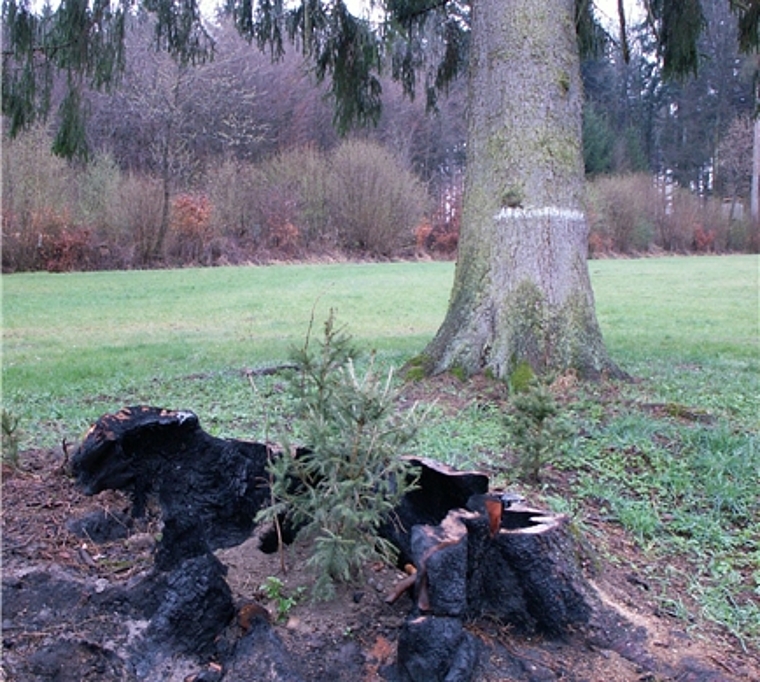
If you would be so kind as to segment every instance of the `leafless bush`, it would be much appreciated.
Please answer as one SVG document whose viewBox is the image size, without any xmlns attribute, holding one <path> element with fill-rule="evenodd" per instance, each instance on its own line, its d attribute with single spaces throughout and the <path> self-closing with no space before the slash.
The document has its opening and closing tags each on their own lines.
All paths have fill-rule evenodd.
<svg viewBox="0 0 760 682">
<path fill-rule="evenodd" d="M 213 241 L 213 237 L 211 224 L 212 207 L 207 195 L 184 193 L 174 197 L 171 207 L 169 240 L 167 246 L 167 251 L 172 262 L 179 264 L 210 264 L 212 260 L 211 246 Z"/>
<path fill-rule="evenodd" d="M 661 198 L 650 176 L 642 174 L 634 174 L 623 176 L 608 176 L 600 178 L 591 184 L 588 191 L 588 213 L 590 225 L 590 245 L 593 255 L 606 252 L 625 254 L 648 250 L 652 243 Z"/>
<path fill-rule="evenodd" d="M 76 186 L 77 198 L 76 211 L 77 221 L 95 230 L 103 240 L 110 241 L 117 235 L 113 234 L 113 226 L 112 206 L 120 190 L 122 179 L 121 171 L 113 156 L 109 153 L 98 153 L 76 177 Z"/>
<path fill-rule="evenodd" d="M 461 225 L 463 192 L 463 174 L 458 174 L 439 187 L 431 215 L 429 243 L 429 248 L 434 252 L 445 257 L 452 257 L 457 251 Z"/>
<path fill-rule="evenodd" d="M 257 176 L 255 185 L 257 230 L 257 248 L 268 254 L 273 252 L 278 256 L 294 257 L 298 255 L 302 241 L 301 232 L 298 226 L 298 212 L 299 194 L 282 178 L 278 178 L 266 165 Z"/>
<path fill-rule="evenodd" d="M 261 184 L 259 170 L 248 162 L 228 160 L 207 174 L 205 185 L 208 197 L 214 208 L 211 218 L 212 233 L 217 237 L 227 238 L 242 248 L 248 248 L 256 238 L 258 229 L 257 224 L 258 188 Z"/>
<path fill-rule="evenodd" d="M 45 235 L 38 250 L 40 263 L 48 272 L 65 272 L 97 269 L 99 265 L 99 250 L 95 247 L 90 230 L 79 227 L 63 227 L 57 234 L 50 233 Z"/>
<path fill-rule="evenodd" d="M 279 202 L 287 215 L 282 215 L 278 223 L 271 225 L 272 233 L 277 234 L 283 224 L 289 222 L 298 232 L 303 243 L 311 249 L 329 247 L 334 244 L 335 238 L 331 229 L 327 203 L 328 184 L 327 161 L 325 154 L 310 146 L 293 149 L 279 154 L 264 165 L 263 170 L 268 186 L 279 197 Z"/>
<path fill-rule="evenodd" d="M 730 220 L 717 200 L 700 197 L 681 187 L 655 179 L 644 174 L 600 178 L 590 184 L 588 192 L 588 213 L 590 225 L 589 249 L 592 256 L 608 253 L 626 254 L 657 249 L 675 253 L 699 252 L 720 252 L 747 248 L 748 240 L 742 237 L 747 232 L 742 226 Z"/>
<path fill-rule="evenodd" d="M 123 178 L 118 191 L 111 204 L 112 217 L 116 235 L 115 248 L 121 248 L 127 245 L 131 246 L 130 264 L 135 267 L 142 267 L 150 264 L 155 257 L 164 255 L 156 253 L 160 232 L 163 207 L 163 184 L 158 180 L 129 174 Z"/>
<path fill-rule="evenodd" d="M 2 203 L 3 269 L 9 271 L 40 269 L 45 267 L 40 250 L 46 240 L 59 234 L 71 224 L 70 211 L 72 192 L 71 174 L 66 163 L 50 153 L 51 139 L 44 128 L 36 127 L 14 139 L 3 141 Z"/>
<path fill-rule="evenodd" d="M 375 257 L 389 257 L 411 249 L 414 244 L 414 231 L 424 212 L 426 193 L 420 182 L 379 145 L 355 140 L 345 142 L 334 152 L 330 166 L 329 205 L 341 248 L 353 253 L 360 252 Z"/>
<path fill-rule="evenodd" d="M 714 242 L 714 231 L 708 226 L 704 226 L 702 204 L 700 199 L 679 188 L 674 188 L 666 210 L 658 222 L 657 231 L 658 245 L 667 251 L 681 253 L 690 251 L 694 245 L 696 231 L 698 240 L 698 250 L 703 251 L 712 250 L 712 242 Z"/>
<path fill-rule="evenodd" d="M 665 208 L 659 213 L 657 224 L 657 246 L 670 252 L 694 252 L 699 253 L 743 250 L 746 246 L 740 246 L 736 238 L 736 230 L 729 215 L 723 212 L 720 202 L 716 199 L 700 197 L 683 188 L 675 187 L 667 195 Z"/>
</svg>

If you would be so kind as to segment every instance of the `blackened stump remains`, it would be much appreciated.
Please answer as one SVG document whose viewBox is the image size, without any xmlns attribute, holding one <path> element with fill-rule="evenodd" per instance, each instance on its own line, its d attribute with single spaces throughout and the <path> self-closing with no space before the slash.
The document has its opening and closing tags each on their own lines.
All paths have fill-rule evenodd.
<svg viewBox="0 0 760 682">
<path fill-rule="evenodd" d="M 400 633 L 396 671 L 401 680 L 470 680 L 477 665 L 479 644 L 463 627 L 465 622 L 483 617 L 499 621 L 521 631 L 560 635 L 587 623 L 596 605 L 594 593 L 582 577 L 567 518 L 514 503 L 512 499 L 490 492 L 488 476 L 478 472 L 461 472 L 427 459 L 410 459 L 418 474 L 418 488 L 405 497 L 380 531 L 399 548 L 402 561 L 415 564 L 413 611 Z M 235 615 L 232 597 L 224 577 L 226 570 L 211 551 L 243 542 L 252 532 L 256 513 L 269 502 L 267 464 L 272 454 L 264 444 L 214 438 L 202 430 L 195 413 L 139 406 L 101 417 L 88 433 L 72 461 L 73 472 L 86 493 L 93 494 L 105 489 L 120 489 L 133 495 L 133 515 L 142 515 L 150 495 L 156 495 L 161 509 L 164 533 L 155 553 L 156 571 L 130 591 L 129 601 L 150 622 L 134 653 L 143 677 L 150 677 L 172 651 L 225 661 L 231 670 L 246 663 L 258 646 L 240 646 L 223 653 L 217 645 Z M 287 675 L 297 680 L 298 670 L 287 668 Z"/>
<path fill-rule="evenodd" d="M 399 633 L 397 676 L 399 682 L 468 682 L 472 677 L 479 656 L 480 641 L 473 635 L 464 629 L 462 621 L 456 618 L 431 616 L 421 616 L 407 619 Z"/>
<path fill-rule="evenodd" d="M 145 635 L 135 647 L 140 676 L 149 679 L 165 657 L 174 652 L 208 658 L 215 652 L 218 638 L 234 617 L 235 609 L 231 591 L 225 579 L 226 569 L 212 553 L 214 549 L 238 545 L 250 536 L 256 513 L 268 500 L 269 490 L 266 473 L 269 451 L 263 444 L 214 438 L 202 430 L 195 413 L 140 406 L 124 408 L 117 413 L 102 416 L 89 431 L 72 459 L 72 470 L 80 486 L 90 495 L 109 488 L 121 490 L 133 495 L 132 516 L 143 515 L 149 495 L 155 494 L 160 505 L 163 523 L 162 536 L 155 553 L 156 570 L 132 591 L 130 598 L 150 621 Z"/>
<path fill-rule="evenodd" d="M 117 413 L 102 416 L 88 432 L 72 460 L 72 469 L 79 485 L 90 495 L 106 489 L 116 489 L 130 493 L 133 500 L 132 516 L 142 516 L 149 494 L 157 494 L 166 530 L 158 551 L 160 567 L 165 569 L 181 560 L 219 548 L 237 545 L 248 538 L 253 528 L 255 515 L 268 500 L 269 491 L 266 470 L 269 449 L 263 444 L 216 438 L 203 431 L 195 414 L 189 411 L 175 411 L 146 406 L 124 407 Z"/>
<path fill-rule="evenodd" d="M 519 505 L 503 509 L 498 529 L 492 534 L 488 518 L 480 514 L 462 519 L 467 529 L 468 555 L 468 612 L 470 616 L 494 618 L 526 632 L 536 631 L 559 637 L 574 627 L 587 624 L 599 600 L 582 574 L 577 547 L 570 532 L 568 517 Z"/>
<path fill-rule="evenodd" d="M 472 497 L 467 509 L 454 509 L 438 526 L 418 525 L 412 529 L 412 554 L 418 571 L 415 589 L 416 604 L 420 612 L 441 616 L 452 616 L 473 619 L 484 617 L 497 620 L 526 633 L 539 631 L 551 635 L 562 635 L 570 628 L 588 623 L 597 599 L 582 574 L 577 559 L 577 550 L 568 531 L 568 517 L 520 505 L 500 509 L 496 520 L 484 503 L 499 497 L 478 495 Z"/>
<path fill-rule="evenodd" d="M 380 528 L 381 535 L 392 542 L 399 550 L 399 562 L 401 566 L 412 560 L 412 529 L 416 524 L 435 525 L 441 523 L 451 509 L 464 508 L 471 497 L 488 492 L 489 481 L 488 476 L 480 472 L 458 470 L 429 458 L 410 457 L 406 458 L 416 477 L 416 488 L 405 495 L 389 521 Z"/>
<path fill-rule="evenodd" d="M 438 681 L 469 682 L 478 664 L 478 647 L 463 634 L 462 623 L 483 618 L 498 621 L 524 633 L 540 632 L 554 636 L 567 635 L 573 628 L 587 625 L 600 602 L 582 575 L 566 517 L 506 501 L 499 495 L 478 493 L 469 498 L 466 508 L 452 509 L 438 525 L 416 524 L 411 531 L 411 554 L 417 570 L 414 588 L 415 610 L 400 632 L 397 655 L 397 677 L 404 682 Z"/>
</svg>

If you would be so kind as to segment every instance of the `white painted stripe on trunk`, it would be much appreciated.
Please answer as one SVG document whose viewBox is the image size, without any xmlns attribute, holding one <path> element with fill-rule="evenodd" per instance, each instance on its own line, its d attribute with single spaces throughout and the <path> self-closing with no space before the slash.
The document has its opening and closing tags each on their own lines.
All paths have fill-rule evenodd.
<svg viewBox="0 0 760 682">
<path fill-rule="evenodd" d="M 530 218 L 543 218 L 547 217 L 575 221 L 583 221 L 585 217 L 584 213 L 581 211 L 553 206 L 548 206 L 537 208 L 502 208 L 493 218 L 497 221 L 501 221 L 513 218 L 521 219 Z"/>
</svg>

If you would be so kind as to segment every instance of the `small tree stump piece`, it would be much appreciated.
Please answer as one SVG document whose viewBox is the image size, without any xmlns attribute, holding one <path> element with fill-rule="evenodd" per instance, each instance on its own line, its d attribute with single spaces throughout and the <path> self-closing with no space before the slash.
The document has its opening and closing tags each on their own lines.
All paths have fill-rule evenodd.
<svg viewBox="0 0 760 682">
<path fill-rule="evenodd" d="M 420 616 L 406 620 L 399 635 L 397 667 L 399 681 L 404 682 L 470 682 L 478 659 L 480 646 L 477 638 L 465 630 L 460 619 L 448 617 Z"/>
<path fill-rule="evenodd" d="M 439 525 L 452 509 L 464 508 L 471 496 L 484 494 L 488 491 L 489 481 L 488 476 L 480 472 L 458 470 L 431 459 L 418 457 L 407 457 L 407 461 L 411 464 L 417 476 L 417 488 L 406 494 L 388 522 L 381 529 L 381 534 L 392 542 L 399 550 L 399 566 L 412 560 L 411 535 L 412 528 L 417 525 Z"/>
<path fill-rule="evenodd" d="M 578 551 L 569 530 L 567 517 L 520 505 L 503 508 L 494 533 L 494 516 L 485 503 L 496 497 L 479 495 L 470 499 L 470 510 L 452 510 L 438 526 L 417 526 L 412 531 L 413 560 L 418 569 L 416 587 L 417 606 L 421 611 L 437 615 L 473 618 L 486 617 L 498 620 L 524 632 L 541 632 L 558 636 L 572 627 L 588 623 L 597 599 L 593 590 L 584 578 L 577 560 Z"/>
</svg>

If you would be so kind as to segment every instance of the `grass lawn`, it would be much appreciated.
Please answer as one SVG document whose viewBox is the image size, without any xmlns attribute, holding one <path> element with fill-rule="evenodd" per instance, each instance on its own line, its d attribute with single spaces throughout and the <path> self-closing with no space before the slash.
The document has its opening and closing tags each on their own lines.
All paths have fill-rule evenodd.
<svg viewBox="0 0 760 682">
<path fill-rule="evenodd" d="M 420 452 L 460 466 L 488 466 L 502 482 L 571 514 L 592 538 L 600 534 L 599 526 L 621 530 L 645 560 L 637 569 L 660 599 L 664 612 L 693 623 L 717 622 L 744 647 L 760 647 L 760 366 L 758 328 L 758 257 L 728 256 L 590 261 L 600 323 L 612 357 L 637 380 L 628 384 L 575 385 L 562 394 L 562 417 L 574 435 L 558 443 L 541 485 L 530 489 L 514 475 L 515 440 L 504 418 L 510 407 L 474 395 L 472 400 L 459 400 L 457 410 L 436 406 L 419 444 Z M 376 349 L 382 362 L 398 366 L 422 350 L 444 317 L 453 275 L 451 263 L 392 263 L 283 266 L 68 274 L 24 274 L 3 276 L 3 407 L 20 418 L 20 449 L 54 447 L 64 438 L 75 442 L 94 419 L 125 405 L 142 403 L 195 410 L 204 428 L 213 434 L 261 439 L 269 435 L 273 420 L 287 421 L 288 405 L 281 376 L 257 378 L 255 390 L 241 370 L 283 362 L 291 346 L 301 344 L 313 318 L 316 336 L 331 307 L 362 349 Z M 433 389 L 461 399 L 472 389 L 449 382 Z M 606 560 L 623 561 L 612 552 Z"/>
</svg>

